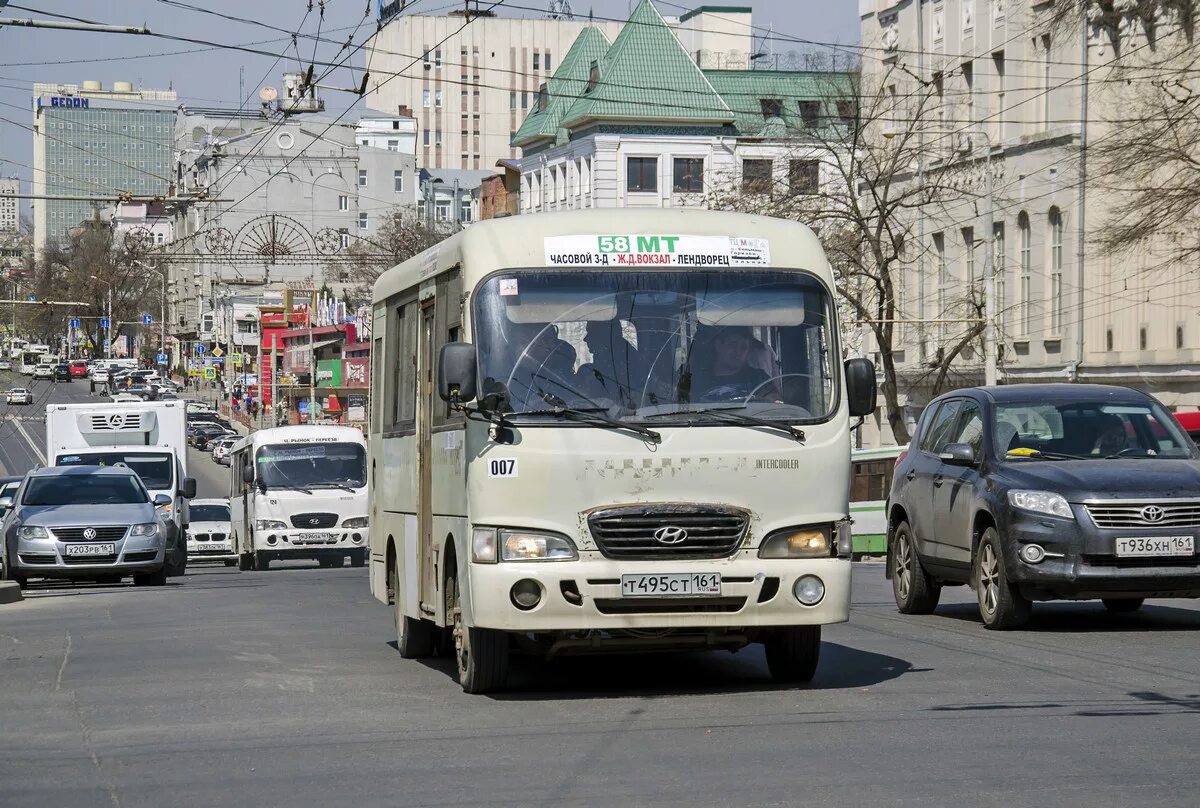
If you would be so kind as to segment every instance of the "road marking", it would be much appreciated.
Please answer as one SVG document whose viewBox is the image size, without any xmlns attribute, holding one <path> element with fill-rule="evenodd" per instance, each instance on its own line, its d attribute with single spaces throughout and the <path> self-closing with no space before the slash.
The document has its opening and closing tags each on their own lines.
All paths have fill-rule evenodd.
<svg viewBox="0 0 1200 808">
<path fill-rule="evenodd" d="M 72 648 L 72 638 L 69 630 L 66 634 L 66 642 L 63 657 L 57 675 L 54 689 L 56 692 L 61 690 L 63 676 L 68 663 Z"/>
<path fill-rule="evenodd" d="M 24 438 L 33 451 L 35 455 L 44 466 L 46 463 L 46 455 L 34 442 L 31 436 L 17 418 L 9 415 L 9 419 L 17 430 Z"/>
</svg>

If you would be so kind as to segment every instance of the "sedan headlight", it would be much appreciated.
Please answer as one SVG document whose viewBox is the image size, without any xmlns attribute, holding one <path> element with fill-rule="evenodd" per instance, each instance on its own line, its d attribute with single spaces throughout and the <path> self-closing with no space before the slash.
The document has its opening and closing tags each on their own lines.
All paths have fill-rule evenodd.
<svg viewBox="0 0 1200 808">
<path fill-rule="evenodd" d="M 577 558 L 576 548 L 568 538 L 557 534 L 515 530 L 501 530 L 502 550 L 502 561 L 548 560 L 571 560 Z"/>
<path fill-rule="evenodd" d="M 153 523 L 132 524 L 130 531 L 130 536 L 154 536 L 157 532 L 158 526 Z"/>
<path fill-rule="evenodd" d="M 255 521 L 255 529 L 260 530 L 286 530 L 287 526 L 285 522 L 278 520 L 260 519 Z"/>
<path fill-rule="evenodd" d="M 760 545 L 758 554 L 760 558 L 813 558 L 830 556 L 830 528 L 826 525 L 819 526 L 795 527 L 776 531 L 766 537 Z"/>
<path fill-rule="evenodd" d="M 17 537 L 20 539 L 41 539 L 48 538 L 49 534 L 45 527 L 39 526 L 29 526 L 23 525 L 17 528 Z"/>
<path fill-rule="evenodd" d="M 364 529 L 368 527 L 369 521 L 369 517 L 352 517 L 343 521 L 342 526 L 346 528 L 357 529 Z"/>
<path fill-rule="evenodd" d="M 1016 508 L 1028 511 L 1065 518 L 1075 518 L 1067 500 L 1061 495 L 1053 492 L 1041 491 L 1013 490 L 1008 492 L 1009 504 Z"/>
</svg>

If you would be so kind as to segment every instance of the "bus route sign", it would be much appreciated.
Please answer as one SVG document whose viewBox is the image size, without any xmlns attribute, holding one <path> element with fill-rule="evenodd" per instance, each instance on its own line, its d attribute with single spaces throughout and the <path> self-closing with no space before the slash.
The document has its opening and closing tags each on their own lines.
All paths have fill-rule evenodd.
<svg viewBox="0 0 1200 808">
<path fill-rule="evenodd" d="M 764 238 L 659 234 L 625 234 L 549 236 L 544 239 L 545 261 L 548 266 L 652 266 L 693 267 L 766 266 L 770 264 L 769 240 Z"/>
</svg>

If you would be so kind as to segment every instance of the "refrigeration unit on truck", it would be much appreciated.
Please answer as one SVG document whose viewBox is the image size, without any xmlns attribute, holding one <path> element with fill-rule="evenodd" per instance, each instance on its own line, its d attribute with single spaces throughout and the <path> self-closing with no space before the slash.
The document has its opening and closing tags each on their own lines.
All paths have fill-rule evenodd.
<svg viewBox="0 0 1200 808">
<path fill-rule="evenodd" d="M 125 466 L 137 473 L 152 496 L 166 495 L 171 503 L 158 506 L 157 511 L 167 533 L 167 575 L 182 575 L 186 567 L 186 532 L 188 521 L 188 500 L 196 495 L 196 482 L 187 474 L 186 421 L 183 401 L 92 404 L 52 404 L 47 407 L 46 443 L 48 462 L 54 466 L 77 465 Z"/>
</svg>

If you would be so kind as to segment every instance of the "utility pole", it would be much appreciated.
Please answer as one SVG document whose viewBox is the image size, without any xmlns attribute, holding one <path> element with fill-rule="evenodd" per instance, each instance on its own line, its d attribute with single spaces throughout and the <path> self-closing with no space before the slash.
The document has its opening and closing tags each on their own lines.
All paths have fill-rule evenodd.
<svg viewBox="0 0 1200 808">
<path fill-rule="evenodd" d="M 1088 112 L 1089 58 L 1088 38 L 1089 24 L 1087 17 L 1090 4 L 1080 3 L 1081 21 L 1081 38 L 1080 42 L 1082 67 L 1081 78 L 1082 82 L 1081 93 L 1078 180 L 1077 271 L 1076 362 L 1073 375 L 1075 381 L 1079 379 L 1084 359 L 1084 291 L 1085 275 L 1084 266 L 1086 246 L 1085 229 L 1085 205 L 1087 168 L 1086 159 Z"/>
<path fill-rule="evenodd" d="M 984 369 L 985 385 L 992 386 L 997 384 L 997 352 L 995 326 L 996 311 L 995 298 L 995 270 L 993 253 L 994 225 L 993 177 L 990 165 L 991 145 L 985 134 L 986 147 L 985 168 L 985 191 L 986 203 L 983 226 L 984 234 L 985 309 L 984 318 L 984 353 L 985 365 Z"/>
</svg>

